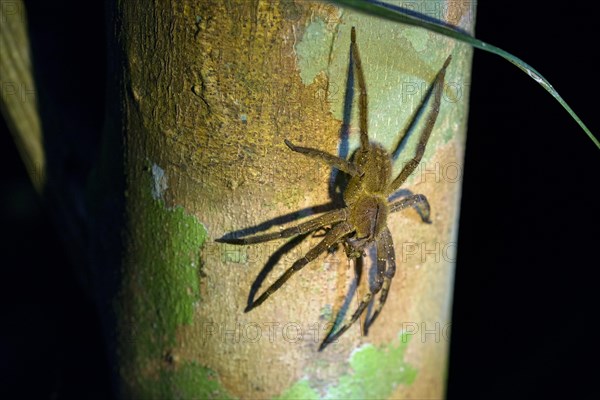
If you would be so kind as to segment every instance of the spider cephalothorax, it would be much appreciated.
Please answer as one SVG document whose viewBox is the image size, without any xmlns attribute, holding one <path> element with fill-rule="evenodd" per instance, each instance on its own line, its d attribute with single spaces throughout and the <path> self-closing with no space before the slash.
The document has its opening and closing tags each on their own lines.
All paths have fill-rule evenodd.
<svg viewBox="0 0 600 400">
<path fill-rule="evenodd" d="M 216 241 L 234 244 L 251 244 L 308 233 L 323 227 L 331 226 L 320 243 L 310 250 L 305 256 L 298 260 L 260 296 L 245 309 L 245 313 L 263 303 L 269 296 L 283 285 L 291 276 L 331 247 L 338 243 L 344 244 L 349 257 L 357 258 L 362 256 L 366 247 L 374 242 L 376 246 L 377 256 L 377 271 L 373 287 L 362 299 L 348 322 L 343 325 L 334 333 L 332 329 L 319 347 L 320 351 L 344 333 L 360 316 L 377 293 L 381 292 L 377 306 L 371 318 L 365 322 L 365 333 L 379 314 L 386 301 L 392 279 L 396 271 L 395 254 L 392 238 L 387 225 L 387 216 L 391 213 L 411 207 L 416 208 L 424 222 L 429 223 L 430 208 L 426 197 L 421 194 L 411 195 L 391 203 L 387 199 L 396 191 L 414 171 L 421 159 L 439 112 L 446 69 L 451 59 L 451 55 L 444 63 L 428 92 L 428 96 L 433 97 L 432 108 L 419 139 L 414 157 L 405 165 L 397 177 L 392 180 L 392 158 L 389 152 L 379 145 L 369 141 L 367 127 L 367 92 L 361 62 L 356 42 L 356 34 L 353 26 L 351 36 L 351 53 L 356 71 L 359 91 L 360 131 L 360 145 L 352 162 L 316 149 L 296 146 L 287 140 L 284 141 L 291 150 L 321 161 L 349 175 L 350 179 L 343 196 L 346 207 L 331 211 L 306 222 L 277 232 L 242 238 L 224 237 Z"/>
</svg>

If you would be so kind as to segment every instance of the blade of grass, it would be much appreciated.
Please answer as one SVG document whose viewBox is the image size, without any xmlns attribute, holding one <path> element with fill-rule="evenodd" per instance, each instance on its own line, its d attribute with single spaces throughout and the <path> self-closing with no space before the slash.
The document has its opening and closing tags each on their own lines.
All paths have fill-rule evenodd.
<svg viewBox="0 0 600 400">
<path fill-rule="evenodd" d="M 498 55 L 510 62 L 526 73 L 552 95 L 579 125 L 600 150 L 600 143 L 583 122 L 547 80 L 539 72 L 519 58 L 497 47 L 479 40 L 467 33 L 449 25 L 444 22 L 432 18 L 424 14 L 418 13 L 412 10 L 379 2 L 360 0 L 330 0 L 332 3 L 368 14 L 389 20 L 423 28 L 468 44 L 475 48 Z"/>
</svg>

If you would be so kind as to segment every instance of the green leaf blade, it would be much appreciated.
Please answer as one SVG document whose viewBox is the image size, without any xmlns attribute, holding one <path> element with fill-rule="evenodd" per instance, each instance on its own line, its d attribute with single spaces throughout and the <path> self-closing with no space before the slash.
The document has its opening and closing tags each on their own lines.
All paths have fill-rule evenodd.
<svg viewBox="0 0 600 400">
<path fill-rule="evenodd" d="M 363 0 L 330 0 L 332 3 L 374 16 L 386 19 L 392 21 L 423 28 L 428 30 L 470 45 L 475 48 L 497 55 L 505 59 L 523 71 L 550 93 L 578 124 L 597 147 L 600 150 L 600 143 L 585 124 L 542 74 L 521 59 L 502 49 L 482 41 L 456 28 L 452 28 L 443 22 L 435 20 L 428 16 L 406 9 L 396 6 L 387 5 L 383 3 L 368 2 Z"/>
</svg>

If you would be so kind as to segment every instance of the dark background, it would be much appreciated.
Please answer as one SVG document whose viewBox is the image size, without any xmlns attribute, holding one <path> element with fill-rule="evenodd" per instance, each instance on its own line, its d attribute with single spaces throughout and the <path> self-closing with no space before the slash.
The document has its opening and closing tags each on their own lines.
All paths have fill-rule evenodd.
<svg viewBox="0 0 600 400">
<path fill-rule="evenodd" d="M 573 398 L 590 397 L 596 376 L 588 365 L 596 365 L 597 333 L 592 327 L 596 314 L 599 224 L 597 192 L 600 152 L 567 114 L 543 89 L 515 67 L 495 56 L 475 51 L 454 300 L 448 395 L 450 399 L 566 396 Z M 110 397 L 110 368 L 104 352 L 98 313 L 82 289 L 53 226 L 32 189 L 4 121 L 0 119 L 0 183 L 0 222 L 2 238 L 0 361 L 2 388 L 26 397 L 61 399 L 102 399 Z M 493 1 L 478 4 L 476 36 L 520 56 L 544 74 L 595 134 L 600 138 L 598 63 L 591 58 L 597 54 L 597 12 L 589 2 L 570 2 L 550 7 L 525 3 L 515 6 Z M 103 100 L 105 65 L 104 17 L 101 5 L 83 12 L 77 3 L 64 2 L 65 7 L 30 5 L 30 21 L 37 36 L 36 46 L 63 67 L 51 80 L 81 96 L 73 102 L 71 113 L 102 121 Z"/>
<path fill-rule="evenodd" d="M 476 50 L 474 59 L 455 286 L 448 395 L 451 400 L 475 394 L 482 398 L 590 398 L 596 376 L 591 367 L 599 346 L 590 326 L 597 316 L 599 222 L 600 151 L 552 97 L 517 68 L 493 55 Z M 596 53 L 597 14 L 593 8 L 580 2 L 558 3 L 561 7 L 539 5 L 535 2 L 512 3 L 488 1 L 479 3 L 476 25 L 476 36 L 524 59 L 546 77 L 595 134 L 600 138 L 598 63 L 592 54 Z"/>
</svg>

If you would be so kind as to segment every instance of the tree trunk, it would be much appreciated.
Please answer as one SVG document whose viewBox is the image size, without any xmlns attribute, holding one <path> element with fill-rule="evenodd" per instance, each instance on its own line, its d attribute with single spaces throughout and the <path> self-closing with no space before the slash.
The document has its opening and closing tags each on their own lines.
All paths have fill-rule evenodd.
<svg viewBox="0 0 600 400">
<path fill-rule="evenodd" d="M 118 42 L 121 46 L 122 122 L 126 146 L 126 227 L 122 291 L 119 299 L 121 376 L 125 398 L 442 398 L 445 386 L 453 270 L 465 131 L 471 48 L 427 32 L 345 11 L 324 3 L 241 1 L 182 1 L 143 6 L 135 2 L 119 2 L 115 9 Z M 362 282 L 355 291 L 353 266 L 341 248 L 310 263 L 262 305 L 249 313 L 243 312 L 252 288 L 260 284 L 259 293 L 321 239 L 312 235 L 285 245 L 283 240 L 248 246 L 222 245 L 213 241 L 231 231 L 250 233 L 296 223 L 306 215 L 340 203 L 330 168 L 287 149 L 284 140 L 347 157 L 358 146 L 356 115 L 357 103 L 350 109 L 348 77 L 350 28 L 355 25 L 369 96 L 369 126 L 372 140 L 392 150 L 447 56 L 452 53 L 441 110 L 421 165 L 409 180 L 405 188 L 427 195 L 432 209 L 432 225 L 424 224 L 414 210 L 391 215 L 388 220 L 394 239 L 398 268 L 385 309 L 366 337 L 358 324 L 322 352 L 317 351 L 338 311 L 344 310 L 347 319 L 356 307 L 356 299 L 365 293 L 371 263 L 366 263 Z M 423 12 L 471 30 L 473 12 L 458 2 L 420 2 Z M 414 154 L 420 121 L 395 164 L 394 173 Z"/>
</svg>

